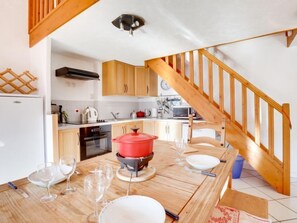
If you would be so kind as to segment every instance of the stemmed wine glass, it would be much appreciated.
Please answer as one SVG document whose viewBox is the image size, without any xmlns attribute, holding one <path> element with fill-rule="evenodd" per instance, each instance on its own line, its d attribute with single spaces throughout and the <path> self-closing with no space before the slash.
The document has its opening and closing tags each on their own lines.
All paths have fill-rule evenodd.
<svg viewBox="0 0 297 223">
<path fill-rule="evenodd" d="M 104 167 L 104 172 L 103 172 L 105 176 L 106 180 L 106 188 L 105 190 L 107 191 L 111 185 L 112 180 L 114 176 L 113 168 L 110 164 L 106 164 Z M 103 205 L 109 204 L 107 203 L 109 202 L 106 198 L 106 196 L 104 196 L 103 203 Z"/>
<path fill-rule="evenodd" d="M 37 167 L 37 174 L 39 179 L 45 184 L 46 184 L 47 190 L 47 194 L 41 197 L 40 200 L 42 202 L 49 202 L 55 200 L 57 196 L 56 194 L 51 194 L 50 192 L 50 188 L 51 184 L 55 177 L 57 173 L 57 167 L 55 163 L 49 162 L 45 162 L 47 163 L 39 164 Z"/>
<path fill-rule="evenodd" d="M 184 152 L 186 148 L 185 143 L 185 141 L 181 139 L 182 140 L 175 140 L 175 147 L 178 157 L 176 160 L 176 163 L 179 165 L 183 165 L 183 160 L 182 155 Z"/>
<path fill-rule="evenodd" d="M 98 202 L 100 202 L 103 198 L 106 186 L 106 180 L 105 175 L 101 174 L 89 174 L 91 175 L 87 175 L 84 180 L 84 192 L 89 200 L 93 202 L 94 204 L 94 212 L 89 215 L 87 219 L 89 223 L 90 222 L 98 222 Z"/>
<path fill-rule="evenodd" d="M 64 156 L 60 158 L 59 165 L 60 172 L 67 178 L 67 185 L 65 190 L 60 193 L 63 195 L 65 195 L 69 193 L 77 191 L 76 190 L 76 188 L 70 186 L 70 178 L 73 174 L 76 168 L 76 160 L 74 157 L 70 156 Z"/>
</svg>

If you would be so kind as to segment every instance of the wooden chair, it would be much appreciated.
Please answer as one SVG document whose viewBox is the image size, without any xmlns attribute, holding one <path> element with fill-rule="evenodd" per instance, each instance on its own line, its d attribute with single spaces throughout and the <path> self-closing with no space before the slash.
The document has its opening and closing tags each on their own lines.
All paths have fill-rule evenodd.
<svg viewBox="0 0 297 223">
<path fill-rule="evenodd" d="M 240 210 L 242 210 L 253 215 L 263 218 L 268 218 L 268 201 L 265 199 L 261 198 L 241 192 L 230 189 L 227 189 L 224 194 L 222 198 L 219 202 L 219 205 L 231 207 Z"/>
<path fill-rule="evenodd" d="M 205 144 L 214 146 L 219 147 L 225 147 L 225 121 L 221 122 L 222 123 L 204 122 L 200 122 L 194 123 L 193 120 L 193 116 L 189 114 L 189 120 L 188 139 L 188 144 Z M 193 137 L 193 131 L 196 130 L 201 130 L 204 129 L 211 129 L 213 130 L 220 135 L 220 140 L 207 136 L 205 136 Z"/>
</svg>

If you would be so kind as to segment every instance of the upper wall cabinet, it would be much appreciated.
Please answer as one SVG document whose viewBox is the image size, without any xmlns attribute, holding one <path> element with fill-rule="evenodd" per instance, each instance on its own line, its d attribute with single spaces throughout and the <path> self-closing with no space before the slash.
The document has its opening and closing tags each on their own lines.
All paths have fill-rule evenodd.
<svg viewBox="0 0 297 223">
<path fill-rule="evenodd" d="M 151 69 L 143 67 L 144 66 L 136 66 L 135 69 L 135 87 L 136 85 L 135 91 L 135 95 L 138 96 L 158 96 L 158 87 L 157 83 L 158 81 L 157 74 L 152 71 Z"/>
<path fill-rule="evenodd" d="M 121 95 L 134 96 L 135 94 L 135 87 L 134 82 L 135 84 L 134 66 L 118 61 L 113 60 L 115 61 L 110 61 L 102 63 L 102 82 L 103 80 L 102 89 L 102 94 L 103 96 L 114 95 Z"/>
</svg>

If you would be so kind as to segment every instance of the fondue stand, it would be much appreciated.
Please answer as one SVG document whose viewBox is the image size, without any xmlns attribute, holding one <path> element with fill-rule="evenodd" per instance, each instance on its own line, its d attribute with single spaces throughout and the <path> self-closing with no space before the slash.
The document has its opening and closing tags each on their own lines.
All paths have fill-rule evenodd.
<svg viewBox="0 0 297 223">
<path fill-rule="evenodd" d="M 116 154 L 117 158 L 120 162 L 121 167 L 117 169 L 116 174 L 117 177 L 121 180 L 130 182 L 141 182 L 150 179 L 154 176 L 156 172 L 156 168 L 152 167 L 148 167 L 148 162 L 153 159 L 154 153 L 152 152 L 151 154 L 145 157 L 134 158 L 126 157 L 121 156 L 119 153 Z"/>
<path fill-rule="evenodd" d="M 148 167 L 149 161 L 153 159 L 154 153 L 152 152 L 153 148 L 153 141 L 159 137 L 143 133 L 138 133 L 138 128 L 134 128 L 132 133 L 125 134 L 112 140 L 119 144 L 119 152 L 115 155 L 120 163 L 120 168 L 118 168 L 116 172 L 116 176 L 121 180 L 131 182 L 140 182 L 145 181 L 152 178 L 156 173 L 156 168 L 152 167 Z"/>
</svg>

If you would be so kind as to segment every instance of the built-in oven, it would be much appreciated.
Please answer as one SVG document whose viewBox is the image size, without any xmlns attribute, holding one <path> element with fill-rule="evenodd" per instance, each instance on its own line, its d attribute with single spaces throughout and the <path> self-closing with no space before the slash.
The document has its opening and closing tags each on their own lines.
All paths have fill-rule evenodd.
<svg viewBox="0 0 297 223">
<path fill-rule="evenodd" d="M 97 156 L 102 155 L 106 153 L 111 152 L 112 148 L 111 137 L 111 125 L 105 125 L 101 126 L 94 126 L 90 127 L 80 128 L 80 150 L 81 160 L 83 160 Z"/>
</svg>

